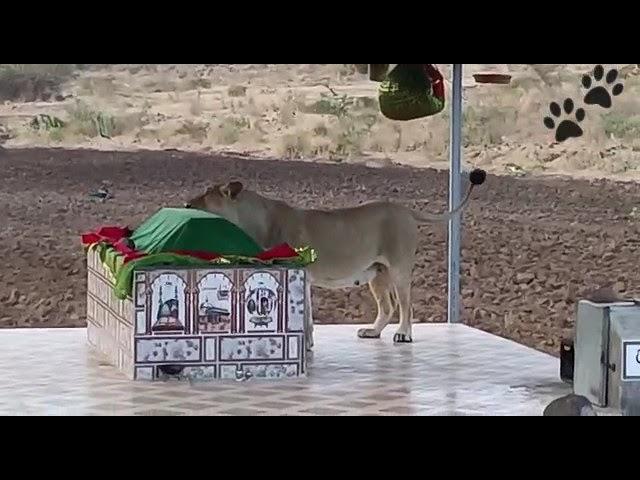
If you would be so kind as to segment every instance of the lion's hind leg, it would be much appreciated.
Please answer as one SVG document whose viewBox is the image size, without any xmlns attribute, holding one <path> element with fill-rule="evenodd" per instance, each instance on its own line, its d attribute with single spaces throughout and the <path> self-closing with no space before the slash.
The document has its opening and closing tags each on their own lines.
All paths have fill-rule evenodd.
<svg viewBox="0 0 640 480">
<path fill-rule="evenodd" d="M 394 297 L 394 288 L 390 277 L 388 267 L 380 265 L 378 273 L 369 283 L 369 286 L 377 305 L 377 315 L 372 327 L 367 328 L 363 328 L 358 331 L 358 337 L 363 338 L 380 338 L 381 333 L 391 320 L 396 309 L 397 303 Z"/>
</svg>

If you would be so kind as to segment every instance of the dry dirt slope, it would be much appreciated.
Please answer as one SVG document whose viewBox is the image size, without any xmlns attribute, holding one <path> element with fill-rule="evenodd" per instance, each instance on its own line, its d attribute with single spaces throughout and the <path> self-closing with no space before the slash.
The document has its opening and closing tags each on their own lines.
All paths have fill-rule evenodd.
<svg viewBox="0 0 640 480">
<path fill-rule="evenodd" d="M 374 199 L 388 199 L 438 211 L 446 206 L 447 172 L 399 167 L 372 169 L 359 165 L 336 165 L 263 160 L 174 152 L 103 152 L 84 150 L 8 149 L 0 153 L 0 204 L 5 215 L 0 235 L 0 249 L 5 252 L 0 287 L 0 326 L 79 326 L 84 324 L 85 266 L 78 234 L 100 224 L 136 224 L 162 205 L 180 205 L 189 195 L 212 183 L 238 178 L 253 188 L 302 206 L 340 207 Z M 572 325 L 576 299 L 595 286 L 613 280 L 632 293 L 640 283 L 640 272 L 636 267 L 639 228 L 630 213 L 640 200 L 640 185 L 558 179 L 522 179 L 490 176 L 486 185 L 479 190 L 465 215 L 463 248 L 464 314 L 465 322 L 555 354 L 559 339 Z M 419 321 L 444 321 L 446 308 L 446 233 L 444 227 L 421 227 L 419 256 L 414 275 L 414 316 Z M 373 303 L 366 288 L 343 292 L 314 291 L 314 314 L 319 323 L 369 323 L 374 316 Z M 86 195 L 103 181 L 111 183 L 115 199 L 99 204 Z"/>
<path fill-rule="evenodd" d="M 377 105 L 377 84 L 344 64 L 191 64 L 169 65 L 140 64 L 86 65 L 64 64 L 0 64 L 0 144 L 10 147 L 55 147 L 129 151 L 138 148 L 161 150 L 170 148 L 203 152 L 234 151 L 281 158 L 332 159 L 338 162 L 397 162 L 414 166 L 431 167 L 448 163 L 449 112 L 412 122 L 395 122 L 384 118 Z M 464 118 L 465 158 L 496 174 L 520 172 L 640 178 L 640 71 L 633 65 L 606 65 L 607 70 L 616 67 L 625 93 L 616 97 L 612 109 L 590 108 L 581 126 L 586 134 L 561 145 L 553 144 L 555 134 L 541 122 L 549 112 L 549 102 L 573 98 L 578 105 L 583 94 L 581 75 L 592 72 L 595 65 L 536 65 L 537 73 L 528 65 L 465 64 Z M 509 86 L 476 84 L 471 75 L 484 70 L 509 72 L 514 78 Z M 55 94 L 46 90 L 39 95 L 24 82 L 24 77 L 35 83 L 57 79 Z M 450 78 L 449 65 L 440 65 L 446 78 Z"/>
</svg>

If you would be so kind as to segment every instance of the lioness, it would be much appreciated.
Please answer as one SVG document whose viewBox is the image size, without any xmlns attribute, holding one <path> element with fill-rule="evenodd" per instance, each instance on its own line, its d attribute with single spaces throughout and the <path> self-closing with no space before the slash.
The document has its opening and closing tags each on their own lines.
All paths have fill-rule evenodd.
<svg viewBox="0 0 640 480">
<path fill-rule="evenodd" d="M 209 188 L 205 193 L 189 201 L 185 207 L 210 211 L 227 219 L 240 227 L 265 249 L 284 243 L 294 246 L 310 246 L 316 250 L 319 259 L 308 268 L 310 284 L 329 289 L 347 288 L 368 283 L 377 304 L 377 316 L 372 326 L 358 330 L 359 338 L 378 338 L 399 307 L 399 327 L 394 337 L 394 343 L 412 343 L 412 310 L 410 298 L 411 280 L 418 240 L 418 224 L 429 222 L 446 222 L 465 207 L 475 186 L 484 183 L 487 174 L 481 170 L 473 170 L 469 177 L 470 185 L 463 201 L 453 212 L 441 214 L 417 213 L 404 206 L 387 202 L 373 202 L 356 207 L 332 210 L 308 210 L 295 208 L 282 201 L 267 198 L 255 192 L 245 189 L 239 181 Z M 307 297 L 309 346 L 312 345 L 311 327 L 310 285 Z"/>
</svg>

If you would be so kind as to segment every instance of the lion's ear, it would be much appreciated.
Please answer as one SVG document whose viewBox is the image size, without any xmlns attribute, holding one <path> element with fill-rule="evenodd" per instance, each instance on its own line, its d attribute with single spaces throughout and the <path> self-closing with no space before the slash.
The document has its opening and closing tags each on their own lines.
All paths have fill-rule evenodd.
<svg viewBox="0 0 640 480">
<path fill-rule="evenodd" d="M 223 197 L 234 199 L 240 194 L 243 189 L 243 184 L 240 182 L 231 182 L 227 184 L 220 187 L 220 192 Z"/>
</svg>

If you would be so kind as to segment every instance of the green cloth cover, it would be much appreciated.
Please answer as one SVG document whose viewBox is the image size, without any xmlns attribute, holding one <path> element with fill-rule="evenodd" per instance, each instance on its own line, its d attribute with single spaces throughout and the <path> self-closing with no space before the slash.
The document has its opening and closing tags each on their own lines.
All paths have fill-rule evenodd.
<svg viewBox="0 0 640 480">
<path fill-rule="evenodd" d="M 262 248 L 249 236 L 234 224 L 221 217 L 209 212 L 193 209 L 171 208 L 163 208 L 140 225 L 135 231 L 131 237 L 136 250 L 145 252 L 150 255 L 166 252 L 193 251 L 226 255 L 232 255 L 252 257 L 262 252 Z"/>
<path fill-rule="evenodd" d="M 95 248 L 102 262 L 111 272 L 115 278 L 114 292 L 117 298 L 124 299 L 131 296 L 134 270 L 157 267 L 196 267 L 209 268 L 213 265 L 222 266 L 257 265 L 287 265 L 302 268 L 316 260 L 315 251 L 309 247 L 296 249 L 298 256 L 293 258 L 274 258 L 270 260 L 261 260 L 255 257 L 264 253 L 263 249 L 250 237 L 238 227 L 224 218 L 208 212 L 193 209 L 163 208 L 139 226 L 130 237 L 137 251 L 146 253 L 144 257 L 133 259 L 125 264 L 122 254 L 106 243 L 95 243 L 88 248 Z M 213 260 L 205 260 L 189 255 L 190 252 L 220 255 Z"/>
</svg>

